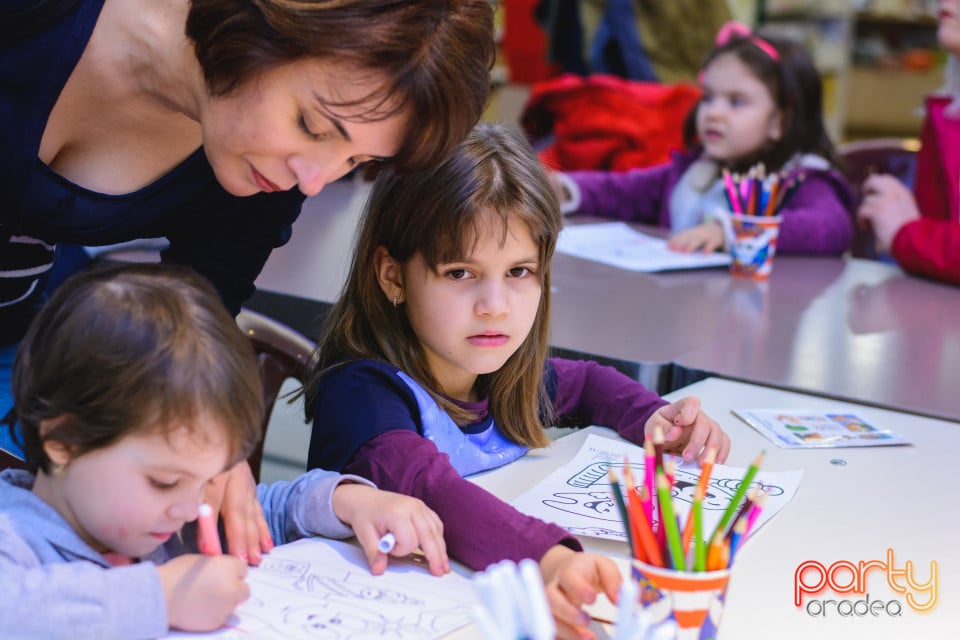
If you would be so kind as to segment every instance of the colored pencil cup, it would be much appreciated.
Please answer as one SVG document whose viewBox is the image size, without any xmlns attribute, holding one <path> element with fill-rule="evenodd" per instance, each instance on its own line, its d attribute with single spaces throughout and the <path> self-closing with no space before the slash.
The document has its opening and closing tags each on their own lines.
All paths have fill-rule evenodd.
<svg viewBox="0 0 960 640">
<path fill-rule="evenodd" d="M 638 584 L 638 601 L 648 619 L 655 625 L 673 620 L 677 625 L 677 634 L 674 640 L 712 640 L 717 635 L 725 600 L 730 571 L 729 569 L 705 572 L 694 572 L 680 571 L 649 565 L 634 559 L 632 569 L 632 577 Z"/>
<path fill-rule="evenodd" d="M 766 280 L 771 273 L 782 216 L 756 216 L 733 214 L 728 217 L 729 224 L 727 235 L 732 259 L 730 269 L 731 275 Z"/>
</svg>

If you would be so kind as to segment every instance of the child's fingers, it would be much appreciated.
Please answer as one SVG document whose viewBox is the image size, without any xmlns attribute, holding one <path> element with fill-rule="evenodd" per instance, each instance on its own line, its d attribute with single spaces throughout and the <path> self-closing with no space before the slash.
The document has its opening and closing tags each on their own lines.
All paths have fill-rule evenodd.
<svg viewBox="0 0 960 640">
<path fill-rule="evenodd" d="M 593 634 L 586 630 L 590 623 L 589 615 L 581 607 L 582 603 L 576 604 L 570 601 L 557 582 L 546 585 L 546 593 L 549 606 L 557 626 L 557 634 L 559 638 L 593 638 Z"/>
<path fill-rule="evenodd" d="M 419 542 L 419 547 L 427 561 L 431 574 L 440 576 L 450 572 L 449 558 L 447 554 L 442 522 L 434 512 L 430 511 L 424 517 L 413 520 Z"/>
</svg>

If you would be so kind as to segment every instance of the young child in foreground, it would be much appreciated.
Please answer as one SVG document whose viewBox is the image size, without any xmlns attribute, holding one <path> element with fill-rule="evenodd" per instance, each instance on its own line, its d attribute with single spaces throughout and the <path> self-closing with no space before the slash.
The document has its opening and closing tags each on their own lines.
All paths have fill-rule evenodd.
<svg viewBox="0 0 960 640">
<path fill-rule="evenodd" d="M 234 556 L 203 556 L 196 553 L 194 529 L 180 529 L 196 518 L 205 487 L 213 478 L 247 455 L 260 437 L 262 402 L 258 368 L 251 346 L 206 281 L 184 267 L 127 264 L 95 269 L 72 277 L 43 307 L 19 348 L 13 371 L 13 391 L 31 472 L 11 469 L 0 473 L 0 638 L 144 638 L 165 635 L 170 628 L 204 632 L 218 628 L 247 596 L 246 563 Z M 398 540 L 393 555 L 404 555 L 421 546 L 435 574 L 448 571 L 441 521 L 419 500 L 378 490 L 362 479 L 316 469 L 293 481 L 259 486 L 257 492 L 274 540 L 283 542 L 314 535 L 342 538 L 356 534 L 376 574 L 384 571 L 388 558 L 375 550 L 380 536 L 391 530 Z"/>
<path fill-rule="evenodd" d="M 659 426 L 665 432 L 669 449 L 692 461 L 716 446 L 720 462 L 727 458 L 729 439 L 716 423 L 701 412 L 698 399 L 688 397 L 672 405 L 625 375 L 592 362 L 547 358 L 551 259 L 561 224 L 558 202 L 531 147 L 514 128 L 480 124 L 446 162 L 420 174 L 380 173 L 373 187 L 344 291 L 327 320 L 318 349 L 320 363 L 305 393 L 315 419 L 307 466 L 345 470 L 369 478 L 383 488 L 420 498 L 442 518 L 449 555 L 478 571 L 499 560 L 533 558 L 539 562 L 561 637 L 592 637 L 582 605 L 593 601 L 600 590 L 613 600 L 621 578 L 611 559 L 583 553 L 575 537 L 557 526 L 529 517 L 462 477 L 497 467 L 548 443 L 544 426 L 597 424 L 612 427 L 631 442 L 640 443 Z"/>
<path fill-rule="evenodd" d="M 675 250 L 712 252 L 726 246 L 723 227 L 715 212 L 729 209 L 722 174 L 723 169 L 745 176 L 751 167 L 763 163 L 767 176 L 779 172 L 787 177 L 779 186 L 796 179 L 796 189 L 785 195 L 780 213 L 784 216 L 777 243 L 777 253 L 843 254 L 853 239 L 853 197 L 849 184 L 837 168 L 837 158 L 823 119 L 821 78 L 804 46 L 787 40 L 759 37 L 738 23 L 728 23 L 719 33 L 716 46 L 707 56 L 700 79 L 703 95 L 687 123 L 689 152 L 675 153 L 670 163 L 620 172 L 584 171 L 551 174 L 564 199 L 564 212 L 654 224 L 672 230 L 669 246 Z"/>
</svg>

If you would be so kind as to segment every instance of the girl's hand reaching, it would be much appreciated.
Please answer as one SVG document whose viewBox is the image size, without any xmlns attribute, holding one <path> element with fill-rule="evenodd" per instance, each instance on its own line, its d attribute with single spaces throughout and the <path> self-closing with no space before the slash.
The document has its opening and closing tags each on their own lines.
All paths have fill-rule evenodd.
<svg viewBox="0 0 960 640">
<path fill-rule="evenodd" d="M 443 525 L 438 515 L 418 499 L 396 493 L 376 489 L 362 484 L 344 483 L 337 487 L 333 495 L 333 508 L 339 519 L 352 527 L 367 557 L 373 575 L 383 574 L 387 566 L 388 556 L 377 548 L 382 536 L 389 532 L 395 537 L 396 543 L 389 555 L 397 557 L 404 557 L 419 549 L 423 552 L 432 575 L 442 575 L 451 571 L 443 535 Z"/>
<path fill-rule="evenodd" d="M 731 445 L 729 437 L 716 422 L 701 411 L 699 398 L 687 397 L 657 410 L 648 420 L 644 427 L 645 438 L 653 439 L 657 426 L 663 431 L 665 442 L 664 450 L 674 453 L 681 453 L 684 460 L 689 461 L 699 457 L 701 461 L 708 448 L 714 445 L 717 449 L 716 462 L 722 464 L 727 458 Z"/>
<path fill-rule="evenodd" d="M 557 637 L 563 640 L 573 639 L 594 640 L 594 634 L 586 628 L 590 625 L 590 616 L 581 608 L 585 604 L 593 604 L 601 591 L 615 603 L 622 578 L 616 564 L 608 558 L 599 555 L 577 552 L 563 545 L 555 545 L 546 552 L 539 563 L 543 577 L 548 602 L 557 626 Z"/>
<path fill-rule="evenodd" d="M 667 245 L 671 250 L 684 253 L 691 253 L 695 252 L 710 253 L 723 249 L 725 242 L 723 228 L 719 222 L 707 222 L 679 232 L 669 238 Z"/>
</svg>

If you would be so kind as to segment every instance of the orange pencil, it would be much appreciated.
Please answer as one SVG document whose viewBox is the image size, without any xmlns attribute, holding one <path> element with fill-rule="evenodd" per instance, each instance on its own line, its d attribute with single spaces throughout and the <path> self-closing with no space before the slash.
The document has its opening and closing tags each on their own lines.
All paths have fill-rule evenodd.
<svg viewBox="0 0 960 640">
<path fill-rule="evenodd" d="M 646 520 L 646 518 L 640 518 L 634 535 L 641 540 L 641 544 L 645 549 L 649 564 L 662 567 L 665 566 L 663 555 L 653 532 L 651 522 Z M 647 493 L 646 486 L 641 489 L 641 499 L 651 499 Z M 663 516 L 661 511 L 660 517 L 662 521 Z"/>
<path fill-rule="evenodd" d="M 780 184 L 779 183 L 779 174 L 772 174 L 770 178 L 769 187 L 769 194 L 766 202 L 766 206 L 763 212 L 763 216 L 771 216 L 775 214 L 775 205 Z"/>
<path fill-rule="evenodd" d="M 627 492 L 629 524 L 635 547 L 635 557 L 640 560 L 656 566 L 663 566 L 663 560 L 658 548 L 649 522 L 643 512 L 641 503 L 644 498 L 642 491 L 638 494 L 632 478 L 632 473 L 628 473 L 629 466 L 624 471 L 625 488 Z"/>
<path fill-rule="evenodd" d="M 729 545 L 721 531 L 714 536 L 710 544 L 707 554 L 707 571 L 713 571 L 727 568 L 729 561 Z"/>
</svg>

